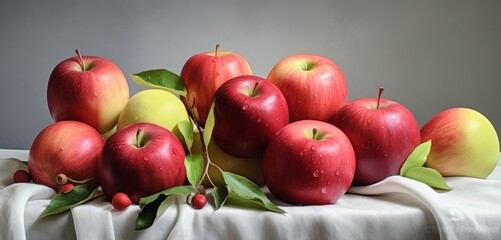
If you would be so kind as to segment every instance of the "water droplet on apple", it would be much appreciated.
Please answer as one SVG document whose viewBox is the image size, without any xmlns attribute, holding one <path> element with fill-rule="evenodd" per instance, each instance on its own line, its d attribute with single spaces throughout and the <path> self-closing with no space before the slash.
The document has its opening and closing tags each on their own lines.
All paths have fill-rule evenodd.
<svg viewBox="0 0 501 240">
<path fill-rule="evenodd" d="M 339 176 L 340 175 L 340 171 L 338 169 L 335 173 L 336 176 Z"/>
<path fill-rule="evenodd" d="M 261 121 L 261 118 L 258 118 L 257 121 L 259 123 L 261 123 L 262 119 Z"/>
<path fill-rule="evenodd" d="M 244 111 L 248 109 L 248 105 L 246 104 L 245 103 L 242 107 L 242 111 L 243 109 Z"/>
<path fill-rule="evenodd" d="M 320 176 L 320 171 L 317 169 L 313 171 L 313 177 L 314 177 L 316 178 Z"/>
<path fill-rule="evenodd" d="M 315 146 L 311 146 L 310 150 L 311 149 L 313 151 L 314 151 L 318 148 Z"/>
<path fill-rule="evenodd" d="M 172 153 L 174 154 L 178 154 L 177 153 L 176 149 L 172 149 Z"/>
<path fill-rule="evenodd" d="M 367 120 L 368 125 L 369 124 L 372 124 L 372 120 L 368 119 L 370 120 Z"/>
<path fill-rule="evenodd" d="M 164 170 L 163 167 L 160 167 L 159 170 L 162 171 Z"/>
<path fill-rule="evenodd" d="M 323 193 L 321 194 L 326 194 L 327 192 L 327 188 L 326 187 L 322 187 L 321 192 Z"/>
<path fill-rule="evenodd" d="M 150 157 L 146 156 L 142 159 L 145 161 L 149 161 L 149 158 Z"/>
</svg>

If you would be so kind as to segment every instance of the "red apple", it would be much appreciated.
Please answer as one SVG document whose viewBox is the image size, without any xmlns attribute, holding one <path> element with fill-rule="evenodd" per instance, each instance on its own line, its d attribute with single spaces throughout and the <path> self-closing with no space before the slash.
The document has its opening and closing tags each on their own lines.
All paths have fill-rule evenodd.
<svg viewBox="0 0 501 240">
<path fill-rule="evenodd" d="M 117 192 L 122 192 L 129 196 L 132 201 L 137 204 L 141 198 L 184 183 L 186 175 L 184 164 L 185 152 L 182 144 L 176 136 L 170 131 L 158 125 L 150 123 L 136 123 L 119 130 L 107 140 L 98 163 L 98 176 L 104 193 L 110 200 Z"/>
<path fill-rule="evenodd" d="M 332 120 L 333 124 L 338 127 L 347 135 L 351 142 L 355 151 L 357 160 L 357 167 L 354 180 L 354 185 L 369 185 L 380 181 L 391 175 L 398 175 L 400 170 L 401 166 L 408 156 L 420 142 L 420 135 L 418 123 L 412 113 L 403 105 L 393 101 L 381 98 L 383 90 L 381 87 L 378 98 L 363 98 L 355 100 L 342 107 Z"/>
<path fill-rule="evenodd" d="M 324 57 L 310 54 L 298 54 L 287 57 L 276 64 L 269 73 L 267 79 L 276 85 L 283 93 L 289 105 L 290 121 L 294 121 L 308 119 L 324 121 L 328 122 L 337 111 L 346 103 L 348 92 L 345 78 L 341 70 L 336 63 Z"/>
<path fill-rule="evenodd" d="M 181 98 L 188 109 L 193 107 L 194 114 L 197 122 L 202 126 L 204 126 L 212 103 L 213 97 L 217 89 L 226 81 L 234 77 L 242 75 L 251 75 L 252 71 L 247 61 L 240 55 L 236 53 L 227 51 L 219 51 L 219 44 L 214 52 L 206 52 L 197 54 L 189 58 L 183 67 L 180 75 L 187 89 L 187 96 Z"/>
<path fill-rule="evenodd" d="M 464 176 L 480 178 L 486 178 L 496 167 L 499 157 L 499 139 L 494 127 L 488 119 L 479 112 L 468 108 L 450 108 L 439 113 L 427 122 L 421 129 L 422 142 L 432 140 L 431 149 L 425 165 L 435 169 L 440 172 L 443 176 Z"/>
<path fill-rule="evenodd" d="M 279 199 L 288 203 L 305 205 L 314 204 L 329 204 L 334 203 L 345 193 L 352 183 L 355 171 L 356 163 L 354 150 L 347 136 L 335 126 L 325 122 L 314 120 L 303 120 L 291 123 L 279 130 L 269 143 L 264 154 L 263 165 L 263 174 L 265 183 L 273 195 Z"/>
<path fill-rule="evenodd" d="M 69 120 L 75 120 L 87 123 L 102 133 L 110 132 L 116 124 L 120 112 L 127 102 L 129 97 L 129 89 L 127 81 L 124 75 L 117 65 L 110 61 L 101 57 L 93 56 L 81 56 L 77 49 L 78 56 L 69 58 L 61 62 L 55 67 L 50 76 L 47 88 L 47 98 L 49 110 L 54 121 Z"/>
<path fill-rule="evenodd" d="M 56 182 L 56 176 L 61 173 L 72 179 L 77 180 L 95 179 L 94 183 L 97 183 L 97 163 L 102 149 L 105 143 L 104 139 L 96 129 L 84 123 L 76 121 L 59 121 L 48 126 L 39 133 L 32 144 L 30 149 L 28 165 L 29 171 L 35 183 L 43 184 L 52 188 L 57 191 L 59 186 Z"/>
<path fill-rule="evenodd" d="M 214 98 L 215 102 L 214 112 L 215 124 L 212 136 L 216 144 L 225 152 L 233 156 L 241 158 L 247 158 L 259 156 L 263 154 L 265 147 L 270 138 L 280 129 L 289 123 L 289 115 L 287 103 L 281 91 L 274 85 L 270 82 L 260 77 L 248 75 L 244 75 L 230 79 L 221 86 L 217 91 Z"/>
</svg>

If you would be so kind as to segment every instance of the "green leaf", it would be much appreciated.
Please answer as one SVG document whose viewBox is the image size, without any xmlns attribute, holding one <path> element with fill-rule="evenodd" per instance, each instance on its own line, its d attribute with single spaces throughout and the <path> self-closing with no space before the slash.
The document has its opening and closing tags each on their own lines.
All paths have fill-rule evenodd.
<svg viewBox="0 0 501 240">
<path fill-rule="evenodd" d="M 184 120 L 180 122 L 174 127 L 173 132 L 180 140 L 187 151 L 191 152 L 191 148 L 193 144 L 194 138 L 193 130 L 193 126 L 191 122 L 187 120 Z"/>
<path fill-rule="evenodd" d="M 139 205 L 141 209 L 147 205 L 153 202 L 159 198 L 160 196 L 177 195 L 187 195 L 193 192 L 195 192 L 195 188 L 190 185 L 186 185 L 188 186 L 178 186 L 167 189 L 157 193 L 140 199 Z"/>
<path fill-rule="evenodd" d="M 143 207 L 136 220 L 136 223 L 135 230 L 143 230 L 149 228 L 154 222 L 159 215 L 161 215 L 157 213 L 160 211 L 161 207 L 164 203 L 164 201 L 168 199 L 166 195 L 161 195 L 152 202 L 151 202 Z M 166 211 L 164 210 L 168 207 L 164 207 L 163 211 Z"/>
<path fill-rule="evenodd" d="M 224 205 L 228 197 L 228 188 L 225 186 L 218 186 L 213 188 L 212 195 L 213 196 L 216 210 L 220 208 L 220 207 Z"/>
<path fill-rule="evenodd" d="M 431 150 L 431 140 L 427 140 L 429 141 L 420 144 L 411 152 L 403 164 L 400 170 L 400 176 L 404 176 L 408 170 L 417 167 L 422 167 L 426 161 L 427 158 Z"/>
<path fill-rule="evenodd" d="M 260 187 L 253 182 L 242 176 L 234 174 L 230 172 L 222 171 L 223 178 L 229 189 L 230 194 L 233 193 L 238 196 L 237 198 L 248 200 L 248 204 L 258 207 L 261 206 L 268 210 L 280 213 L 285 213 L 285 211 L 276 206 L 274 203 L 272 203 L 262 191 Z"/>
<path fill-rule="evenodd" d="M 94 198 L 97 192 L 98 186 L 86 185 L 78 185 L 80 186 L 75 186 L 72 190 L 66 193 L 62 193 L 58 194 L 52 198 L 49 204 L 45 210 L 41 213 L 40 218 L 60 213 L 70 209 L 75 206 L 80 205 Z"/>
<path fill-rule="evenodd" d="M 203 134 L 203 138 L 206 145 L 208 145 L 210 141 L 212 134 L 213 129 L 215 124 L 215 120 L 214 113 L 215 102 L 213 101 L 210 108 L 204 128 Z"/>
<path fill-rule="evenodd" d="M 444 179 L 438 171 L 432 168 L 420 167 L 415 167 L 410 169 L 406 172 L 404 176 L 408 178 L 416 180 L 426 184 L 433 188 L 445 190 L 452 190 L 452 188 L 448 186 Z"/>
<path fill-rule="evenodd" d="M 185 157 L 184 163 L 185 165 L 187 178 L 191 185 L 195 188 L 197 187 L 199 183 L 203 173 L 204 167 L 204 162 L 203 158 L 201 154 L 193 154 Z"/>
<path fill-rule="evenodd" d="M 172 72 L 165 69 L 155 69 L 153 70 L 149 70 L 134 74 L 129 74 L 129 75 L 133 81 L 142 86 L 149 88 L 156 88 L 166 90 L 175 94 L 186 96 L 187 91 L 183 81 L 180 76 Z"/>
<path fill-rule="evenodd" d="M 154 222 L 157 218 L 161 216 L 172 202 L 172 195 L 187 195 L 193 192 L 195 192 L 195 188 L 190 185 L 188 186 L 178 186 L 170 188 L 160 192 L 140 199 L 139 205 L 141 210 L 136 220 L 136 230 L 143 230 L 149 228 Z"/>
</svg>

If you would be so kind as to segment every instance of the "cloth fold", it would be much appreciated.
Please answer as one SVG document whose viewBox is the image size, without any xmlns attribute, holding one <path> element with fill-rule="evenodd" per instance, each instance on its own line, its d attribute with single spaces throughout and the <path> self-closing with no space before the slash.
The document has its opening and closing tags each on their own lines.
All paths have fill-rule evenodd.
<svg viewBox="0 0 501 240">
<path fill-rule="evenodd" d="M 493 236 L 501 237 L 501 191 L 501 170 L 498 166 L 488 179 L 480 179 L 464 177 L 454 177 L 446 178 L 447 183 L 454 189 L 450 191 L 446 191 L 434 190 L 425 184 L 400 176 L 393 176 L 371 186 L 359 187 L 354 187 L 350 188 L 349 193 L 353 194 L 368 195 L 376 195 L 390 193 L 397 193 L 406 194 L 419 201 L 427 208 L 428 208 L 437 222 L 437 227 L 430 226 L 428 231 L 434 231 L 439 233 L 441 239 L 494 239 Z"/>
</svg>

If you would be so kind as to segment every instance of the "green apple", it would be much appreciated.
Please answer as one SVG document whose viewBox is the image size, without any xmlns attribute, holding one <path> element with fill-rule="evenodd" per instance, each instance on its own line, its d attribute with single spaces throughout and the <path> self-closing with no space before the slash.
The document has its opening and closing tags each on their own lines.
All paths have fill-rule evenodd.
<svg viewBox="0 0 501 240">
<path fill-rule="evenodd" d="M 421 137 L 423 142 L 427 141 L 431 139 L 432 143 L 431 151 L 425 164 L 428 167 L 434 168 L 444 176 L 464 176 L 480 178 L 486 178 L 494 169 L 498 161 L 500 148 L 498 136 L 495 129 L 488 119 L 480 113 L 474 110 L 466 108 L 450 108 L 439 113 L 427 122 L 421 129 Z"/>
<path fill-rule="evenodd" d="M 175 95 L 164 90 L 156 89 L 147 89 L 149 90 L 144 90 L 137 93 L 131 97 L 119 115 L 117 126 L 117 131 L 125 127 L 134 123 L 145 122 L 152 123 L 163 127 L 171 131 L 175 132 L 174 129 L 178 123 L 185 120 L 189 121 L 189 116 L 182 101 Z"/>
</svg>

